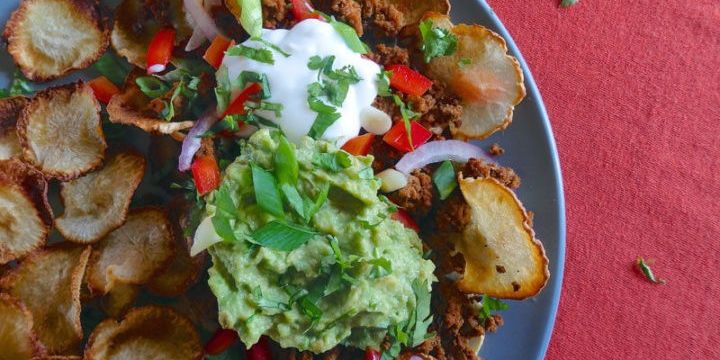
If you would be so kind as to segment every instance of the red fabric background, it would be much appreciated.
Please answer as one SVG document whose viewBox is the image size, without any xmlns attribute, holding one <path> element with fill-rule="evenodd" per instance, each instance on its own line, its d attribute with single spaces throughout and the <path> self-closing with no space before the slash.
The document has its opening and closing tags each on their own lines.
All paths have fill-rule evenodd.
<svg viewBox="0 0 720 360">
<path fill-rule="evenodd" d="M 556 325 L 547 359 L 720 359 L 720 131 L 720 0 L 637 0 L 633 1 L 583 0 L 570 9 L 559 9 L 556 1 L 490 0 L 490 4 L 505 24 L 527 60 L 542 93 L 557 140 L 564 177 L 567 206 L 567 258 L 563 291 Z M 632 267 L 637 255 L 657 259 L 652 269 L 669 283 L 663 286 L 649 284 Z"/>
</svg>

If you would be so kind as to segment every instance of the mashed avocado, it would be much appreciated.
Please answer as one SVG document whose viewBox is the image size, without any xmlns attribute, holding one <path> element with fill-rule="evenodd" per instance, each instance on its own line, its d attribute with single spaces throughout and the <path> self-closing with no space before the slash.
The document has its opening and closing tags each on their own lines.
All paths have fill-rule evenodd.
<svg viewBox="0 0 720 360">
<path fill-rule="evenodd" d="M 208 216 L 212 217 L 216 233 L 225 239 L 209 249 L 213 262 L 208 283 L 218 300 L 220 322 L 224 327 L 236 329 L 246 345 L 255 344 L 261 335 L 267 335 L 283 346 L 320 353 L 342 344 L 363 348 L 370 346 L 377 349 L 389 329 L 410 322 L 416 307 L 417 286 L 428 288 L 433 280 L 433 262 L 423 259 L 421 242 L 416 233 L 390 218 L 394 207 L 376 194 L 381 182 L 372 175 L 372 158 L 350 156 L 326 142 L 305 138 L 294 151 L 298 166 L 296 187 L 306 210 L 295 211 L 298 197 L 283 195 L 283 213 L 274 215 L 268 212 L 268 204 L 259 204 L 256 188 L 267 189 L 267 176 L 261 184 L 255 170 L 261 168 L 278 178 L 279 167 L 276 159 L 280 146 L 287 143 L 279 132 L 265 129 L 254 134 L 243 147 L 241 155 L 227 168 L 221 186 L 208 200 Z M 297 234 L 308 234 L 307 239 L 281 250 L 288 243 L 300 241 Z M 273 245 L 260 239 L 272 230 Z M 270 225 L 292 224 L 281 229 Z M 228 206 L 235 210 L 228 215 Z"/>
</svg>

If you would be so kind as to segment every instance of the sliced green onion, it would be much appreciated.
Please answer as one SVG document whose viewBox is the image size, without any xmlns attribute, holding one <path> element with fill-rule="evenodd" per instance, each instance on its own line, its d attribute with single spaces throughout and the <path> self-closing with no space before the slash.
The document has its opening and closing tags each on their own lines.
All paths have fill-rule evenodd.
<svg viewBox="0 0 720 360">
<path fill-rule="evenodd" d="M 284 217 L 284 210 L 282 200 L 275 177 L 270 172 L 255 164 L 251 164 L 253 183 L 255 194 L 257 204 L 266 212 L 281 218 Z"/>
<path fill-rule="evenodd" d="M 273 220 L 257 230 L 252 235 L 253 242 L 261 246 L 281 251 L 291 251 L 301 246 L 318 234 L 309 228 L 295 224 L 291 224 L 283 221 Z"/>
<path fill-rule="evenodd" d="M 455 170 L 451 162 L 446 160 L 437 169 L 434 173 L 432 177 L 435 185 L 440 195 L 440 199 L 443 200 L 447 199 L 457 186 L 457 180 Z"/>
</svg>

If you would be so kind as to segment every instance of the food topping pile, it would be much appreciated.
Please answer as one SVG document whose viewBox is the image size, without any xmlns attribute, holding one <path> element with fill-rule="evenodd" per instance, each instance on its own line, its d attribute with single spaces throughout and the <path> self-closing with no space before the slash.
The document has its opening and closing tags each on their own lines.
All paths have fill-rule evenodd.
<svg viewBox="0 0 720 360">
<path fill-rule="evenodd" d="M 519 175 L 495 161 L 505 150 L 495 143 L 487 152 L 470 141 L 485 139 L 510 125 L 514 108 L 525 96 L 523 72 L 499 35 L 480 25 L 452 24 L 449 2 L 438 0 L 118 0 L 22 0 L 4 28 L 7 51 L 18 67 L 0 95 L 0 358 L 19 359 L 385 359 L 475 359 L 485 336 L 502 325 L 503 299 L 521 300 L 537 295 L 549 280 L 548 260 L 532 228 L 533 213 L 526 210 L 514 192 L 520 185 Z M 63 78 L 83 69 L 83 81 Z"/>
</svg>

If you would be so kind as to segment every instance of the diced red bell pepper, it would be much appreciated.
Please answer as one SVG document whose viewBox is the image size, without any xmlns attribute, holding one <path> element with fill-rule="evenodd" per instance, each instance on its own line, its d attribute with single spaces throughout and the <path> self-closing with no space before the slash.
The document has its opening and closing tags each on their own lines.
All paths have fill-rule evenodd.
<svg viewBox="0 0 720 360">
<path fill-rule="evenodd" d="M 256 83 L 252 83 L 243 90 L 232 102 L 228 107 L 225 112 L 223 116 L 242 114 L 245 113 L 245 103 L 249 100 L 251 96 L 261 92 L 262 88 L 260 84 Z"/>
<path fill-rule="evenodd" d="M 380 360 L 381 356 L 380 352 L 376 350 L 371 348 L 367 348 L 364 356 L 364 360 Z"/>
<path fill-rule="evenodd" d="M 191 170 L 198 194 L 202 196 L 219 187 L 221 179 L 220 171 L 216 159 L 212 156 L 200 156 L 195 159 L 191 165 Z"/>
<path fill-rule="evenodd" d="M 226 52 L 229 47 L 233 45 L 234 41 L 230 40 L 222 35 L 217 35 L 212 42 L 206 51 L 203 57 L 205 61 L 216 69 L 218 69 L 222 63 Z"/>
<path fill-rule="evenodd" d="M 419 146 L 425 143 L 432 137 L 432 133 L 421 125 L 414 121 L 410 121 L 410 130 L 412 141 L 412 146 L 410 145 L 405 125 L 403 121 L 397 121 L 393 127 L 382 137 L 384 141 L 396 149 L 403 152 L 408 152 L 412 151 Z"/>
<path fill-rule="evenodd" d="M 317 19 L 322 20 L 321 15 L 316 12 L 310 0 L 291 0 L 292 9 L 291 10 L 294 17 L 297 21 L 300 21 L 308 19 Z"/>
<path fill-rule="evenodd" d="M 239 340 L 238 335 L 235 330 L 227 329 L 218 329 L 207 343 L 205 346 L 205 354 L 210 355 L 217 355 L 223 353 Z"/>
<path fill-rule="evenodd" d="M 153 74 L 161 72 L 165 70 L 171 58 L 175 40 L 176 32 L 173 28 L 164 28 L 156 33 L 149 45 L 146 58 L 147 68 L 147 74 Z"/>
<path fill-rule="evenodd" d="M 266 337 L 261 337 L 257 343 L 251 347 L 246 351 L 246 359 L 251 360 L 272 360 L 272 356 L 269 343 Z"/>
<path fill-rule="evenodd" d="M 367 133 L 351 139 L 342 146 L 342 150 L 356 156 L 366 156 L 369 152 L 375 137 L 374 133 Z"/>
<path fill-rule="evenodd" d="M 390 86 L 397 90 L 410 95 L 421 96 L 432 87 L 433 83 L 432 81 L 423 75 L 405 65 L 401 65 L 389 65 L 385 67 L 385 69 L 392 72 L 390 79 Z"/>
<path fill-rule="evenodd" d="M 101 102 L 105 104 L 109 103 L 110 99 L 116 94 L 120 92 L 119 88 L 107 78 L 103 76 L 100 76 L 88 82 L 88 84 L 92 89 L 97 99 Z"/>
<path fill-rule="evenodd" d="M 408 212 L 402 209 L 397 209 L 397 211 L 392 214 L 391 218 L 401 223 L 406 227 L 417 232 L 421 231 L 418 225 Z"/>
</svg>

